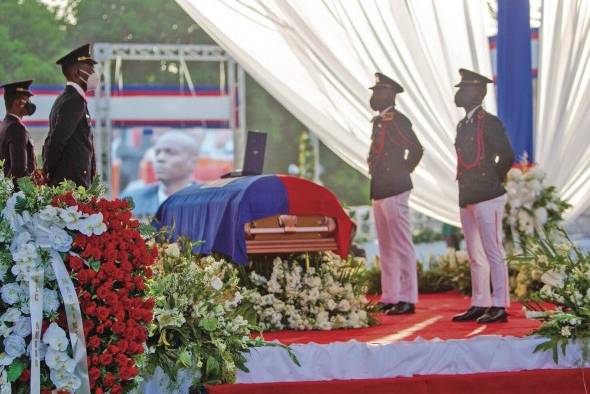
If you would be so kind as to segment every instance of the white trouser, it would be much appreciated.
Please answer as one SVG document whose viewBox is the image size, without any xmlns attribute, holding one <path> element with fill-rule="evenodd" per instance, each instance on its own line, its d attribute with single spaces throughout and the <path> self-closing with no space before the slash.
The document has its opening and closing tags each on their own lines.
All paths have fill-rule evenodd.
<svg viewBox="0 0 590 394">
<path fill-rule="evenodd" d="M 418 297 L 416 255 L 412 241 L 409 217 L 409 209 L 408 202 L 411 191 L 407 191 L 398 195 L 373 201 L 373 207 L 379 246 L 381 266 L 381 280 L 382 290 L 381 303 L 396 303 L 401 301 L 416 304 Z"/>
<path fill-rule="evenodd" d="M 510 306 L 508 271 L 502 240 L 502 219 L 507 198 L 505 194 L 496 198 L 475 204 L 470 204 L 460 210 L 461 221 L 471 265 L 472 297 L 471 306 L 486 307 L 494 306 L 501 307 L 506 307 Z M 490 287 L 490 270 L 493 290 L 493 296 Z"/>
</svg>

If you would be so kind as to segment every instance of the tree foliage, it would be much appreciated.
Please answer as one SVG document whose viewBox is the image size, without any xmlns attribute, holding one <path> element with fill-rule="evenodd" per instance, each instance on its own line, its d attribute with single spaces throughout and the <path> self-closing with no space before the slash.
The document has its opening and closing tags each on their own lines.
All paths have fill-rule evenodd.
<svg viewBox="0 0 590 394">
<path fill-rule="evenodd" d="M 67 0 L 68 17 L 76 22 L 68 26 L 68 46 L 73 47 L 88 42 L 149 43 L 172 44 L 216 44 L 173 0 Z M 159 62 L 123 62 L 122 69 L 125 83 L 142 83 L 179 84 L 180 76 L 178 72 L 179 66 L 176 62 L 163 61 Z M 199 85 L 215 85 L 219 83 L 219 67 L 217 63 L 203 63 L 187 62 L 194 84 Z"/>
<path fill-rule="evenodd" d="M 35 83 L 54 83 L 60 80 L 60 70 L 54 63 L 63 50 L 66 28 L 63 22 L 57 18 L 54 12 L 50 10 L 38 0 L 1 0 L 0 5 L 0 77 L 2 81 L 11 81 L 23 79 L 35 79 Z"/>
</svg>

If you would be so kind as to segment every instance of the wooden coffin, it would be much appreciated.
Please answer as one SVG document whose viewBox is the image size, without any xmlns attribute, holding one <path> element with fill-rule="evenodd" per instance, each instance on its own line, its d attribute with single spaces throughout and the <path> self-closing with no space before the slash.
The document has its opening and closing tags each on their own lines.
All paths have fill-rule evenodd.
<svg viewBox="0 0 590 394">
<path fill-rule="evenodd" d="M 249 254 L 306 252 L 327 251 L 336 251 L 338 247 L 335 236 L 337 228 L 334 218 L 323 216 L 310 216 L 278 215 L 251 222 L 245 225 L 245 234 L 247 250 Z"/>
</svg>

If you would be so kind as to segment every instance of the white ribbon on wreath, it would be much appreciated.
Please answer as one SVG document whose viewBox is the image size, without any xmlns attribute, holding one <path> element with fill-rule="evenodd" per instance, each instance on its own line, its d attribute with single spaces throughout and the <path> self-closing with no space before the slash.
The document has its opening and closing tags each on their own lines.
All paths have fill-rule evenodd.
<svg viewBox="0 0 590 394">
<path fill-rule="evenodd" d="M 61 253 L 70 253 L 72 238 L 64 229 L 79 231 L 87 235 L 99 235 L 107 229 L 102 220 L 102 214 L 86 215 L 78 211 L 76 206 L 64 209 L 48 206 L 33 215 L 26 211 L 18 213 L 16 209 L 17 200 L 25 198 L 23 192 L 12 195 L 1 215 L 9 224 L 14 233 L 10 249 L 14 262 L 12 270 L 17 278 L 17 282 L 28 283 L 29 293 L 29 309 L 31 321 L 31 348 L 30 352 L 31 364 L 30 393 L 40 394 L 41 384 L 40 378 L 42 357 L 41 353 L 43 310 L 44 301 L 43 296 L 44 280 L 48 272 L 53 272 L 64 304 L 68 326 L 69 342 L 73 350 L 73 360 L 65 352 L 66 347 L 62 342 L 60 352 L 55 359 L 60 361 L 53 367 L 45 360 L 50 370 L 51 379 L 53 383 L 63 377 L 69 386 L 79 394 L 90 394 L 86 346 L 81 311 L 74 285 L 66 268 Z M 73 373 L 74 378 L 65 374 L 60 366 L 66 366 L 66 372 Z M 49 261 L 43 261 L 39 252 L 45 252 Z"/>
<path fill-rule="evenodd" d="M 69 335 L 76 367 L 75 368 L 75 374 L 81 379 L 81 384 L 76 393 L 85 394 L 90 394 L 90 387 L 88 373 L 86 345 L 81 312 L 80 307 L 75 288 L 69 274 L 59 253 L 52 251 L 50 256 L 52 265 L 63 301 L 64 301 Z"/>
</svg>

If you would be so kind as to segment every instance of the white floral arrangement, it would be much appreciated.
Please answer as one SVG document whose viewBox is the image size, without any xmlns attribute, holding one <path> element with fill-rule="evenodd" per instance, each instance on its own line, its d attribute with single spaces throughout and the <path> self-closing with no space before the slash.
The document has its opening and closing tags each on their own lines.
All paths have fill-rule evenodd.
<svg viewBox="0 0 590 394">
<path fill-rule="evenodd" d="M 539 273 L 543 286 L 533 300 L 545 304 L 553 304 L 555 307 L 540 313 L 544 323 L 535 333 L 547 338 L 547 341 L 539 345 L 535 350 L 552 351 L 554 360 L 558 361 L 560 351 L 565 354 L 568 343 L 579 342 L 584 350 L 582 355 L 584 363 L 589 361 L 590 349 L 590 253 L 581 250 L 571 242 L 563 230 L 560 230 L 563 239 L 557 242 L 550 239 L 537 238 L 532 240 L 527 249 L 525 257 L 531 260 L 534 267 Z"/>
<path fill-rule="evenodd" d="M 507 175 L 507 183 L 506 187 L 508 200 L 503 221 L 505 234 L 508 241 L 518 244 L 532 236 L 546 236 L 562 222 L 564 212 L 570 205 L 558 196 L 555 187 L 545 185 L 546 173 L 539 167 L 529 167 L 525 157 L 518 167 L 512 168 Z"/>
<path fill-rule="evenodd" d="M 185 392 L 181 387 L 200 387 L 205 384 L 234 383 L 238 370 L 245 370 L 245 354 L 252 347 L 265 345 L 262 339 L 250 339 L 250 331 L 255 328 L 244 316 L 248 310 L 243 301 L 249 290 L 239 286 L 238 270 L 230 263 L 210 256 L 204 257 L 192 255 L 193 243 L 183 238 L 179 243 L 159 244 L 160 253 L 154 272 L 154 276 L 149 283 L 149 294 L 155 299 L 154 320 L 150 326 L 146 363 L 142 371 L 147 380 L 148 388 L 161 375 L 165 377 L 159 384 L 157 392 L 168 393 Z"/>
<path fill-rule="evenodd" d="M 70 291 L 76 294 L 61 255 L 70 253 L 73 241 L 71 234 L 77 232 L 87 235 L 100 235 L 107 229 L 100 214 L 88 215 L 78 211 L 77 207 L 60 208 L 49 205 L 43 206 L 42 195 L 34 196 L 35 201 L 21 191 L 14 194 L 12 181 L 4 177 L 0 165 L 0 295 L 1 299 L 0 308 L 3 312 L 0 317 L 0 394 L 11 393 L 11 387 L 26 367 L 25 357 L 38 362 L 37 376 L 31 366 L 31 387 L 39 388 L 39 372 L 47 366 L 50 380 L 57 388 L 74 392 L 80 388 L 83 383 L 75 370 L 81 367 L 76 358 L 86 354 L 80 345 L 85 343 L 80 311 L 77 312 L 78 331 L 69 332 L 72 340 L 78 335 L 79 345 L 72 344 L 65 331 L 54 322 L 50 324 L 41 336 L 41 322 L 57 320 L 57 311 L 63 303 L 64 291 Z M 42 299 L 41 304 L 32 300 L 32 295 L 36 299 Z"/>
<path fill-rule="evenodd" d="M 354 259 L 344 260 L 331 253 L 325 253 L 317 266 L 307 267 L 296 261 L 287 261 L 277 257 L 273 262 L 272 272 L 269 279 L 252 271 L 250 279 L 255 291 L 248 296 L 256 311 L 259 325 L 266 330 L 292 329 L 297 330 L 329 330 L 341 328 L 359 328 L 369 326 L 373 321 L 369 311 L 369 302 L 366 298 L 366 285 L 361 272 L 363 267 Z"/>
</svg>

